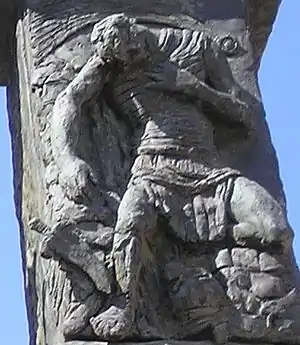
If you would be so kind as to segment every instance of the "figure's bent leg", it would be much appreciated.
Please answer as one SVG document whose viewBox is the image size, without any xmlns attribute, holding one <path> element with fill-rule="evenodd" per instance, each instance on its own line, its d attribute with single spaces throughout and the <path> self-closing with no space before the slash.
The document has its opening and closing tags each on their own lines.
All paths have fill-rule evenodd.
<svg viewBox="0 0 300 345">
<path fill-rule="evenodd" d="M 149 201 L 148 195 L 142 185 L 137 186 L 133 186 L 127 190 L 119 206 L 117 223 L 115 229 L 113 248 L 113 256 L 117 283 L 120 289 L 120 293 L 110 308 L 95 318 L 91 319 L 91 324 L 96 334 L 104 340 L 109 340 L 114 339 L 118 340 L 123 339 L 129 336 L 133 325 L 135 314 L 137 299 L 137 290 L 141 265 L 141 242 L 144 235 L 149 231 L 155 228 L 157 216 L 153 206 Z"/>
<path fill-rule="evenodd" d="M 284 211 L 277 201 L 259 184 L 244 177 L 236 178 L 230 203 L 231 213 L 237 224 L 233 229 L 233 236 L 236 241 L 241 244 L 246 243 L 252 244 L 256 242 L 266 247 L 274 245 L 279 245 L 285 252 L 291 249 L 293 234 Z"/>
</svg>

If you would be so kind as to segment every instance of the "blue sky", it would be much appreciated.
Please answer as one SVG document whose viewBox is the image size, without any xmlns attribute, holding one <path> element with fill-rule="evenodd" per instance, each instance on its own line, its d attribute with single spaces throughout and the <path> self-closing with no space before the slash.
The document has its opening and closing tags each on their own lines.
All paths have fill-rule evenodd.
<svg viewBox="0 0 300 345">
<path fill-rule="evenodd" d="M 273 32 L 263 59 L 260 74 L 260 84 L 272 137 L 279 159 L 281 176 L 283 181 L 288 203 L 288 216 L 295 232 L 294 248 L 298 263 L 300 263 L 300 220 L 298 207 L 300 191 L 299 171 L 300 167 L 300 114 L 298 100 L 300 100 L 299 90 L 300 72 L 300 53 L 299 26 L 300 0 L 284 0 Z M 5 98 L 5 89 L 0 87 L 0 134 L 2 149 L 0 175 L 0 217 L 2 225 L 0 247 L 0 304 L 1 308 L 0 317 L 1 344 L 28 345 L 28 338 L 23 289 L 23 279 L 21 269 L 21 263 L 18 228 L 14 212 L 12 182 L 11 150 L 6 111 Z"/>
</svg>

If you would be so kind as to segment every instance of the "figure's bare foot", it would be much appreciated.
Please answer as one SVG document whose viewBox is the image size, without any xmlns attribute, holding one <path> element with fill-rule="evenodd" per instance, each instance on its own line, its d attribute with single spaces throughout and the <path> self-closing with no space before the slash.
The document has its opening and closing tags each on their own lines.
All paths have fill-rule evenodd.
<svg viewBox="0 0 300 345">
<path fill-rule="evenodd" d="M 91 316 L 96 314 L 100 307 L 101 307 L 102 301 L 101 297 L 95 293 L 90 294 L 85 300 L 71 303 L 67 312 L 65 316 L 65 319 L 63 323 L 63 333 L 66 339 L 72 339 L 81 332 L 88 326 L 89 320 Z"/>
<path fill-rule="evenodd" d="M 130 336 L 133 324 L 133 320 L 134 316 L 133 310 L 128 306 L 124 309 L 119 308 L 115 306 L 111 306 L 109 309 L 97 316 L 90 319 L 90 323 L 94 331 L 97 336 L 104 340 L 121 340 L 126 338 Z"/>
</svg>

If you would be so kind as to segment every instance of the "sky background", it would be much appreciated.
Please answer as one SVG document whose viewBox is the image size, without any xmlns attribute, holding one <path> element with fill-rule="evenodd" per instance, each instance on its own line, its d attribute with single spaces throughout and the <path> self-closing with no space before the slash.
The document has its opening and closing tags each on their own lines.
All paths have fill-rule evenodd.
<svg viewBox="0 0 300 345">
<path fill-rule="evenodd" d="M 294 248 L 298 264 L 300 263 L 300 220 L 298 207 L 300 192 L 300 183 L 299 179 L 300 163 L 300 113 L 299 108 L 300 54 L 299 24 L 300 0 L 284 0 L 262 62 L 260 73 L 260 83 L 265 107 L 273 141 L 279 160 L 281 177 L 283 181 L 287 198 L 289 219 L 295 232 Z M 28 345 L 28 337 L 23 288 L 23 280 L 21 268 L 21 258 L 19 242 L 19 232 L 13 202 L 11 148 L 6 110 L 5 89 L 0 87 L 0 141 L 1 147 L 0 186 L 0 216 L 2 227 L 0 231 L 0 324 L 1 344 L 22 345 Z"/>
</svg>

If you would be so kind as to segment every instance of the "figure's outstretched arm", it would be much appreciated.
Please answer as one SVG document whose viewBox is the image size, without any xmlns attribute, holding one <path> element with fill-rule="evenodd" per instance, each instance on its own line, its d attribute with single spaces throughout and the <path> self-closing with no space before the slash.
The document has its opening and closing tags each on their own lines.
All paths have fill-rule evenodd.
<svg viewBox="0 0 300 345">
<path fill-rule="evenodd" d="M 242 100 L 239 96 L 234 93 L 228 93 L 219 91 L 209 86 L 205 83 L 199 80 L 195 84 L 194 90 L 191 90 L 191 95 L 195 95 L 199 101 L 204 101 L 209 103 L 216 110 L 215 114 L 234 122 L 242 123 L 250 132 L 254 129 L 254 124 L 252 120 L 250 108 L 247 103 Z"/>
<path fill-rule="evenodd" d="M 226 88 L 226 91 L 220 91 L 201 80 L 187 70 L 178 68 L 177 66 L 170 62 L 166 61 L 147 74 L 153 82 L 149 83 L 147 87 L 162 91 L 177 93 L 185 95 L 196 101 L 209 103 L 216 110 L 216 114 L 225 117 L 234 122 L 240 122 L 244 124 L 248 130 L 252 130 L 253 125 L 247 103 L 236 96 L 234 92 L 235 88 Z M 226 77 L 226 83 L 229 84 L 228 79 Z"/>
<path fill-rule="evenodd" d="M 106 64 L 98 57 L 94 55 L 86 64 L 79 73 L 67 87 L 58 96 L 53 107 L 51 130 L 51 140 L 54 160 L 60 173 L 59 178 L 60 185 L 68 198 L 77 201 L 81 201 L 86 198 L 91 199 L 94 194 L 94 187 L 97 182 L 97 178 L 90 166 L 76 155 L 75 149 L 79 134 L 80 119 L 82 115 L 81 109 L 83 104 L 89 100 L 96 94 L 101 91 L 108 79 L 110 70 L 110 66 Z"/>
</svg>

